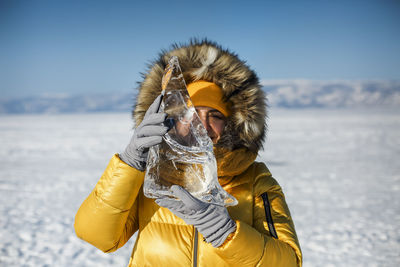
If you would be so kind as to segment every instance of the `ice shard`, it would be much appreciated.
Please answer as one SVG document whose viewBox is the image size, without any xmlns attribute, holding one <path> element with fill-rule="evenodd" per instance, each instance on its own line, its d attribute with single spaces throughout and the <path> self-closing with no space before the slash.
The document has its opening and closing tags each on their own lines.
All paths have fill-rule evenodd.
<svg viewBox="0 0 400 267">
<path fill-rule="evenodd" d="M 237 204 L 237 200 L 223 189 L 218 182 L 216 160 L 213 151 L 213 144 L 196 112 L 187 90 L 185 81 L 179 65 L 178 58 L 174 56 L 169 61 L 164 73 L 162 81 L 163 97 L 160 110 L 168 114 L 168 120 L 173 122 L 173 127 L 163 136 L 163 140 L 161 144 L 151 147 L 149 151 L 146 171 L 143 188 L 145 196 L 151 198 L 157 198 L 165 196 L 173 198 L 170 187 L 175 184 L 182 186 L 193 195 L 202 201 L 219 205 L 232 206 Z"/>
</svg>

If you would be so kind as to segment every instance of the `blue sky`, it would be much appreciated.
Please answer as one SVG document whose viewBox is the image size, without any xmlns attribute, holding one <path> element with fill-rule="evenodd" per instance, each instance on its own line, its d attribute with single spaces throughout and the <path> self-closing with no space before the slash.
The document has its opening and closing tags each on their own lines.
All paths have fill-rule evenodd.
<svg viewBox="0 0 400 267">
<path fill-rule="evenodd" d="M 128 92 L 134 88 L 148 62 L 156 57 L 160 49 L 166 49 L 174 42 L 186 42 L 192 37 L 202 38 L 206 37 L 239 54 L 258 74 L 261 79 L 313 79 L 322 80 L 345 79 L 384 79 L 399 80 L 400 73 L 400 1 L 391 0 L 337 1 L 215 1 L 124 1 L 35 1 L 1 0 L 0 5 L 0 88 L 3 97 L 43 94 Z"/>
</svg>

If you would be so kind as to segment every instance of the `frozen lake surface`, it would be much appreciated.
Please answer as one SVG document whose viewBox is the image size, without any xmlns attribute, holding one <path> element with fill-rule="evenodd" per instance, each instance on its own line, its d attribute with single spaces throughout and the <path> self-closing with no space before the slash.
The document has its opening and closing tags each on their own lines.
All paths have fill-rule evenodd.
<svg viewBox="0 0 400 267">
<path fill-rule="evenodd" d="M 260 153 L 259 160 L 265 161 L 273 174 L 283 188 L 294 220 L 304 256 L 304 266 L 400 266 L 400 112 L 347 110 L 288 110 L 272 109 L 270 114 L 268 139 L 264 151 Z M 0 116 L 0 203 L 0 266 L 126 266 L 133 246 L 134 238 L 116 253 L 105 254 L 76 237 L 73 228 L 74 216 L 81 203 L 94 187 L 112 155 L 123 150 L 130 139 L 132 124 L 129 114 L 83 114 L 77 115 L 30 115 Z"/>
</svg>

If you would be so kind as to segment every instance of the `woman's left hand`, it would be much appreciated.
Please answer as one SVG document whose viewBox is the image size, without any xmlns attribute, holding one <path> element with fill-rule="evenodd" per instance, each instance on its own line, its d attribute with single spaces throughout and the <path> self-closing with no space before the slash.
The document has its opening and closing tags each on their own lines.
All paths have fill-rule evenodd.
<svg viewBox="0 0 400 267">
<path fill-rule="evenodd" d="M 156 199 L 155 201 L 159 206 L 167 208 L 177 216 L 184 220 L 187 224 L 192 225 L 201 233 L 207 242 L 211 243 L 213 247 L 218 247 L 222 245 L 226 239 L 228 235 L 236 230 L 236 223 L 231 218 L 226 208 L 225 207 L 203 202 L 197 199 L 183 188 L 177 185 L 171 186 L 171 191 L 178 200 L 175 200 L 167 197 Z"/>
</svg>

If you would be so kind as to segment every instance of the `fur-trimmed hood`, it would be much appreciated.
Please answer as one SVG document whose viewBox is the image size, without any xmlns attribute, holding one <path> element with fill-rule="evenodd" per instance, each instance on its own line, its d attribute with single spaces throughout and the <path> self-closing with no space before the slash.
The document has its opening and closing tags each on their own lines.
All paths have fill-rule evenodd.
<svg viewBox="0 0 400 267">
<path fill-rule="evenodd" d="M 161 52 L 158 59 L 152 63 L 146 73 L 143 74 L 143 80 L 139 85 L 139 91 L 136 104 L 133 111 L 133 117 L 137 124 L 141 122 L 147 109 L 154 100 L 161 93 L 161 82 L 164 71 L 169 59 L 173 56 L 177 56 L 183 73 L 186 84 L 199 80 L 204 80 L 212 82 L 222 88 L 226 100 L 232 103 L 231 110 L 232 114 L 228 119 L 226 126 L 216 146 L 223 147 L 227 149 L 232 150 L 242 147 L 246 147 L 251 151 L 256 152 L 261 149 L 265 137 L 266 129 L 266 98 L 264 93 L 261 88 L 258 77 L 245 63 L 239 59 L 237 55 L 208 40 L 193 40 L 187 45 L 173 45 L 171 50 Z"/>
</svg>

